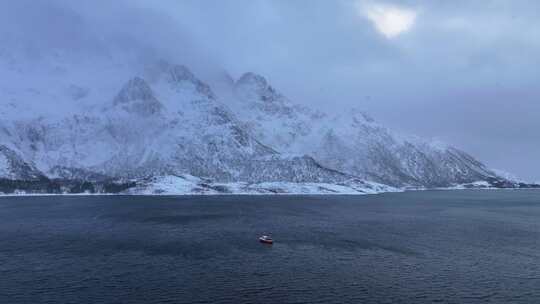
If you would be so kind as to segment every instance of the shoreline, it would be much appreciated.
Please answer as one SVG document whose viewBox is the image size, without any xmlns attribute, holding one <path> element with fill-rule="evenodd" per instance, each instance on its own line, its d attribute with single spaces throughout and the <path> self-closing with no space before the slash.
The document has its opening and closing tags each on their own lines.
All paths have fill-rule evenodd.
<svg viewBox="0 0 540 304">
<path fill-rule="evenodd" d="M 355 196 L 376 195 L 394 193 L 399 193 L 423 191 L 483 191 L 487 190 L 494 191 L 498 190 L 505 191 L 514 191 L 533 190 L 540 191 L 540 188 L 463 188 L 432 188 L 428 189 L 399 189 L 402 191 L 387 191 L 375 193 L 165 193 L 161 194 L 157 193 L 153 194 L 147 193 L 35 193 L 13 194 L 0 194 L 0 198 L 19 197 L 52 197 L 56 196 L 61 197 L 82 197 L 105 196 L 140 197 L 182 197 L 191 196 L 195 197 L 208 196 Z"/>
</svg>

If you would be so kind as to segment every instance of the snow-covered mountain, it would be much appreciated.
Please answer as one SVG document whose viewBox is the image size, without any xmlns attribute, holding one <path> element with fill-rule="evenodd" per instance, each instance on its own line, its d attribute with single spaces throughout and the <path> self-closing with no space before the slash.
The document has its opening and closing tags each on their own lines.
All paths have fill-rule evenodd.
<svg viewBox="0 0 540 304">
<path fill-rule="evenodd" d="M 364 112 L 355 109 L 339 114 L 322 112 L 292 103 L 261 76 L 248 72 L 236 82 L 225 76 L 219 85 L 219 94 L 192 73 L 186 66 L 171 64 L 163 61 L 138 63 L 136 57 L 75 54 L 58 51 L 43 54 L 31 60 L 20 56 L 19 51 L 0 53 L 0 64 L 4 67 L 0 83 L 0 179 L 4 193 L 11 188 L 29 188 L 35 191 L 45 188 L 49 191 L 105 191 L 114 190 L 147 193 L 146 188 L 161 193 L 209 193 L 213 191 L 228 193 L 276 193 L 291 192 L 314 193 L 370 193 L 380 191 L 394 191 L 396 187 L 446 187 L 482 181 L 507 186 L 511 184 L 462 151 L 451 147 L 414 138 L 400 136 L 377 123 Z M 177 181 L 178 191 L 171 191 L 171 181 Z"/>
<path fill-rule="evenodd" d="M 229 109 L 219 101 L 209 86 L 197 78 L 187 67 L 160 62 L 151 66 L 140 76 L 135 76 L 125 82 L 111 98 L 96 102 L 94 107 L 86 107 L 84 112 L 68 112 L 61 115 L 21 116 L 13 113 L 24 110 L 24 103 L 12 102 L 10 112 L 3 114 L 0 132 L 2 165 L 0 178 L 10 180 L 38 179 L 44 177 L 52 179 L 97 182 L 113 179 L 129 180 L 144 180 L 153 177 L 191 175 L 223 183 L 239 182 L 252 183 L 278 182 L 301 183 L 338 183 L 360 181 L 354 176 L 323 167 L 310 156 L 282 154 L 262 143 L 243 129 L 243 125 Z M 93 98 L 88 88 L 86 95 L 76 94 L 79 99 Z M 47 93 L 35 89 L 37 96 Z"/>
<path fill-rule="evenodd" d="M 325 113 L 293 103 L 268 83 L 264 77 L 251 73 L 245 73 L 231 88 L 234 92 L 235 98 L 231 98 L 230 105 L 244 123 L 244 128 L 257 139 L 268 144 L 279 152 L 305 154 L 313 157 L 324 166 L 362 178 L 400 187 L 445 187 L 478 181 L 487 181 L 504 180 L 473 157 L 458 149 L 438 142 L 428 141 L 412 136 L 404 136 L 392 131 L 377 123 L 367 114 L 357 109 L 351 109 L 342 113 Z"/>
<path fill-rule="evenodd" d="M 112 3 L 107 10 L 104 6 L 92 13 L 94 5 L 70 1 L 13 1 L 11 9 L 0 11 L 0 163 L 0 192 L 12 192 L 18 189 L 35 192 L 221 193 L 369 193 L 394 190 L 398 187 L 443 187 L 486 184 L 499 187 L 515 187 L 521 184 L 494 172 L 461 150 L 449 146 L 399 134 L 387 129 L 359 110 L 331 113 L 323 112 L 300 105 L 309 103 L 302 101 L 292 102 L 259 75 L 248 73 L 236 81 L 219 67 L 211 54 L 207 54 L 169 18 L 142 7 Z"/>
</svg>

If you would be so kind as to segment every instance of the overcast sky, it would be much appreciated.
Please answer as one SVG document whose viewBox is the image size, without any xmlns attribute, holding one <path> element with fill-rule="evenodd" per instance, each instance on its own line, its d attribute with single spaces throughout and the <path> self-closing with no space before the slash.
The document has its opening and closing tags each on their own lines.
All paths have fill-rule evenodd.
<svg viewBox="0 0 540 304">
<path fill-rule="evenodd" d="M 160 1 L 162 9 L 174 18 L 190 37 L 235 76 L 248 70 L 263 74 L 295 101 L 324 107 L 355 106 L 364 108 L 378 120 L 392 128 L 446 141 L 470 152 L 492 167 L 506 170 L 528 179 L 540 180 L 540 1 L 493 0 L 475 1 L 316 1 L 312 0 L 254 1 L 171 1 Z"/>
<path fill-rule="evenodd" d="M 100 37 L 128 35 L 139 43 L 154 46 L 168 58 L 187 65 L 204 75 L 208 66 L 226 70 L 235 78 L 245 71 L 254 71 L 267 77 L 273 85 L 296 102 L 327 109 L 352 106 L 365 109 L 380 122 L 394 129 L 448 142 L 474 155 L 491 167 L 508 171 L 529 180 L 540 180 L 540 1 L 499 0 L 453 1 L 275 0 L 213 0 L 119 0 L 115 1 L 19 0 L 0 0 L 3 9 L 0 17 L 19 27 L 23 12 L 31 22 L 26 24 L 41 37 L 39 21 L 61 33 L 56 40 L 64 43 L 67 28 L 72 40 L 81 35 L 81 26 Z M 75 18 L 59 8 L 68 7 L 79 17 Z M 14 30 L 4 27 L 0 32 L 5 36 Z M 60 10 L 64 18 L 57 18 Z M 47 37 L 45 44 L 54 40 Z"/>
</svg>

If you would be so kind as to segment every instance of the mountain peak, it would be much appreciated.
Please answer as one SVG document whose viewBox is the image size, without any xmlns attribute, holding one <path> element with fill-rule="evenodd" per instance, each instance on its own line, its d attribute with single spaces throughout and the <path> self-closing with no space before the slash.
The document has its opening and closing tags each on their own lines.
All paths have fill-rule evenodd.
<svg viewBox="0 0 540 304">
<path fill-rule="evenodd" d="M 269 85 L 266 79 L 262 76 L 250 72 L 245 74 L 236 82 L 234 90 L 237 96 L 248 108 L 257 109 L 268 115 L 294 118 L 296 115 L 296 110 L 293 105 L 286 97 Z"/>
<path fill-rule="evenodd" d="M 198 80 L 195 76 L 186 66 L 182 65 L 173 65 L 169 67 L 169 71 L 170 79 L 173 82 L 181 82 L 186 81 L 193 82 L 197 82 Z"/>
<path fill-rule="evenodd" d="M 171 65 L 168 69 L 169 80 L 171 84 L 176 85 L 181 84 L 186 82 L 194 85 L 197 92 L 202 94 L 211 99 L 215 99 L 216 97 L 210 86 L 199 79 L 184 65 Z"/>
<path fill-rule="evenodd" d="M 242 75 L 236 82 L 236 86 L 254 86 L 258 88 L 259 89 L 265 89 L 268 87 L 268 83 L 264 76 L 250 72 L 247 72 Z"/>
<path fill-rule="evenodd" d="M 120 107 L 130 113 L 135 113 L 142 116 L 148 116 L 159 113 L 162 110 L 163 106 L 156 98 L 151 88 L 144 79 L 135 76 L 124 85 L 114 100 L 113 105 L 116 107 Z"/>
</svg>

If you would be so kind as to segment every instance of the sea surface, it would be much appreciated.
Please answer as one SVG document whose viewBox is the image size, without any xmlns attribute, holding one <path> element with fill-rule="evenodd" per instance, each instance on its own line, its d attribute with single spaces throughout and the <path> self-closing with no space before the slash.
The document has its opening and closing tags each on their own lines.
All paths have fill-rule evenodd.
<svg viewBox="0 0 540 304">
<path fill-rule="evenodd" d="M 540 191 L 489 191 L 470 190 L 466 191 L 428 191 L 359 196 L 250 196 L 162 197 L 96 196 L 0 197 L 0 303 L 12 304 L 21 303 L 540 303 Z M 263 245 L 256 240 L 263 233 L 271 233 L 275 240 L 275 245 Z"/>
</svg>

